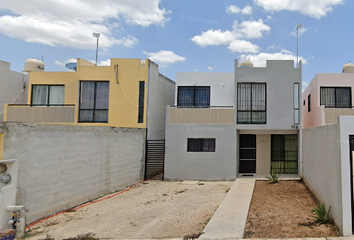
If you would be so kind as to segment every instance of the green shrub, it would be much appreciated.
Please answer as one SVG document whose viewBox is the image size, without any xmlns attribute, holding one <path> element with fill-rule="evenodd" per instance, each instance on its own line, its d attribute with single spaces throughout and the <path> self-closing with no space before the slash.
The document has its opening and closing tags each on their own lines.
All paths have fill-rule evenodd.
<svg viewBox="0 0 354 240">
<path fill-rule="evenodd" d="M 276 173 L 272 170 L 270 173 L 269 171 L 270 175 L 271 176 L 266 176 L 266 178 L 270 181 L 267 183 L 273 184 L 278 182 L 278 177 L 279 179 L 280 174 Z"/>
<path fill-rule="evenodd" d="M 329 205 L 328 211 L 326 211 L 326 207 L 324 202 L 323 201 L 321 205 L 319 202 L 318 202 L 316 207 L 314 207 L 312 208 L 315 213 L 315 216 L 312 217 L 315 218 L 317 223 L 323 224 L 327 223 L 331 221 L 330 216 L 330 212 L 331 208 Z"/>
</svg>

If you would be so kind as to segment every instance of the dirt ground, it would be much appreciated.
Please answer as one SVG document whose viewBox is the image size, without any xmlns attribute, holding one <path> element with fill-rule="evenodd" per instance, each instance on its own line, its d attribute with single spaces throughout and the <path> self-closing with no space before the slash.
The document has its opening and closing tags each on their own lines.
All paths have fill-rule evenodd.
<svg viewBox="0 0 354 240">
<path fill-rule="evenodd" d="M 113 238 L 118 239 L 131 238 L 182 238 L 187 235 L 200 233 L 204 228 L 234 182 L 171 182 L 149 181 L 121 194 L 83 208 L 54 217 L 31 227 L 26 239 L 42 239 L 49 236 L 55 239 L 60 239 L 77 236 L 79 234 L 91 232 L 96 233 L 95 237 L 102 238 Z"/>
<path fill-rule="evenodd" d="M 315 216 L 312 207 L 316 206 L 317 201 L 315 197 L 304 184 L 297 181 L 281 181 L 275 184 L 270 184 L 266 181 L 257 181 L 254 192 L 244 233 L 244 238 L 295 238 L 320 237 L 341 236 L 338 230 L 333 224 L 317 224 L 311 216 Z"/>
</svg>

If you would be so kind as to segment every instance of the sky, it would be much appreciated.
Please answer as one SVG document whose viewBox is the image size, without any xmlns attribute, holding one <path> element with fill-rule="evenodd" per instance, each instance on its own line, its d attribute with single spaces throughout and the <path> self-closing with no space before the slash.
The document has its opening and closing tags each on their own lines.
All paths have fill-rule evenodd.
<svg viewBox="0 0 354 240">
<path fill-rule="evenodd" d="M 252 61 L 255 67 L 266 67 L 266 60 L 294 60 L 296 67 L 297 51 L 297 27 L 298 25 L 298 55 L 303 64 L 303 89 L 317 73 L 340 73 L 344 64 L 352 60 L 354 32 L 350 21 L 354 7 L 354 1 L 344 0 L 220 0 L 68 0 L 0 0 L 0 60 L 10 62 L 12 71 L 23 71 L 25 59 L 32 58 L 43 60 L 46 71 L 70 71 L 64 67 L 67 62 L 74 62 L 78 57 L 95 62 L 97 38 L 93 38 L 93 33 L 100 33 L 98 53 L 98 65 L 110 65 L 110 58 L 148 58 L 160 65 L 160 73 L 175 81 L 177 72 L 234 72 L 234 59 Z"/>
</svg>

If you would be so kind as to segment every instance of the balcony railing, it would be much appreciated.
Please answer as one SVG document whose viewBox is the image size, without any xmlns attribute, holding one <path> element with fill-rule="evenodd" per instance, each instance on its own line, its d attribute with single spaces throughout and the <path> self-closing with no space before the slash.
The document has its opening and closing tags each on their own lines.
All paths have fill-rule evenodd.
<svg viewBox="0 0 354 240">
<path fill-rule="evenodd" d="M 234 124 L 234 119 L 235 111 L 232 106 L 221 106 L 199 107 L 189 107 L 173 106 L 169 106 L 169 124 L 230 124 L 228 125 Z"/>
<path fill-rule="evenodd" d="M 20 104 L 9 104 L 5 106 L 4 122 L 22 122 L 43 123 L 75 123 L 75 104 L 50 105 L 42 105 Z"/>
<path fill-rule="evenodd" d="M 325 123 L 326 124 L 337 123 L 337 120 L 338 116 L 343 115 L 354 115 L 354 107 L 338 108 L 340 107 L 324 107 Z"/>
</svg>

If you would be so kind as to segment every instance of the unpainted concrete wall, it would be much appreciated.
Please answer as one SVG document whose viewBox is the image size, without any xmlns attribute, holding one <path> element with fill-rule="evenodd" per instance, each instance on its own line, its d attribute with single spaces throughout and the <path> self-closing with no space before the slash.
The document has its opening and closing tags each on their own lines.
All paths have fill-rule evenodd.
<svg viewBox="0 0 354 240">
<path fill-rule="evenodd" d="M 328 125 L 314 128 L 310 128 L 302 130 L 302 142 L 303 150 L 302 154 L 303 160 L 303 178 L 306 184 L 315 195 L 320 202 L 325 202 L 326 206 L 331 206 L 331 214 L 342 233 L 344 228 L 343 215 L 341 173 L 340 139 L 340 134 L 338 125 Z"/>
<path fill-rule="evenodd" d="M 19 160 L 19 171 L 17 204 L 27 206 L 28 210 L 27 217 L 29 223 L 51 214 L 83 203 L 105 194 L 131 185 L 141 180 L 143 176 L 145 138 L 146 134 L 145 129 L 75 126 L 39 124 L 7 123 L 0 126 L 0 130 L 4 136 L 3 159 L 15 158 Z"/>
</svg>

